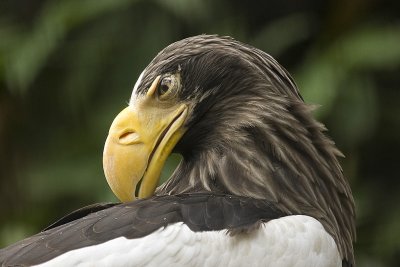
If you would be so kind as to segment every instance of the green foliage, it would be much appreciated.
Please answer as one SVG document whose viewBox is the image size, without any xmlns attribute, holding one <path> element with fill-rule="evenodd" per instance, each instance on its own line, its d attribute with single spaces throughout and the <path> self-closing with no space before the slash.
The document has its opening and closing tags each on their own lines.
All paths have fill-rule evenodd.
<svg viewBox="0 0 400 267">
<path fill-rule="evenodd" d="M 5 55 L 5 59 L 3 63 L 7 66 L 5 69 L 7 83 L 12 90 L 16 90 L 24 92 L 31 84 L 50 56 L 70 31 L 77 27 L 106 12 L 111 12 L 116 8 L 121 8 L 128 3 L 133 1 L 120 0 L 116 1 L 104 0 L 100 0 L 93 4 L 93 1 L 88 0 L 84 1 L 59 1 L 49 2 L 43 9 L 37 17 L 37 20 L 28 32 L 24 31 L 18 35 L 18 41 L 14 41 L 13 46 L 7 45 L 5 49 L 9 49 Z M 8 35 L 6 39 L 11 38 Z"/>
<path fill-rule="evenodd" d="M 175 40 L 202 33 L 214 33 L 231 36 L 260 48 L 277 58 L 293 75 L 306 101 L 320 106 L 314 114 L 326 123 L 333 138 L 347 157 L 342 160 L 345 173 L 351 182 L 357 205 L 358 227 L 358 239 L 356 253 L 359 266 L 398 265 L 400 246 L 399 206 L 398 153 L 400 146 L 400 86 L 400 22 L 383 3 L 364 5 L 364 1 L 355 1 L 350 8 L 344 1 L 335 2 L 340 8 L 331 7 L 328 2 L 309 1 L 308 9 L 282 2 L 175 0 L 144 1 L 136 0 L 62 0 L 57 1 L 30 1 L 23 10 L 17 1 L 2 2 L 0 21 L 0 215 L 0 246 L 4 246 L 41 229 L 67 212 L 94 202 L 116 201 L 108 187 L 102 171 L 102 149 L 107 132 L 113 118 L 126 104 L 138 75 L 159 50 Z M 172 155 L 163 173 L 163 180 L 167 178 L 179 161 L 179 156 Z"/>
</svg>

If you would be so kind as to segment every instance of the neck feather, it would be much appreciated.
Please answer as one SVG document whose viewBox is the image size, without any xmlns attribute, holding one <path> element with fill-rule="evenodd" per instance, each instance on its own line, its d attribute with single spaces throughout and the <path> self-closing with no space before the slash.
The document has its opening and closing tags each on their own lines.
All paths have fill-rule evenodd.
<svg viewBox="0 0 400 267">
<path fill-rule="evenodd" d="M 198 141 L 187 152 L 183 152 L 183 159 L 170 179 L 158 189 L 157 194 L 176 194 L 209 191 L 263 199 L 272 203 L 288 214 L 302 214 L 311 216 L 319 220 L 334 238 L 343 257 L 353 262 L 352 243 L 355 239 L 354 218 L 354 205 L 350 188 L 342 173 L 337 157 L 342 155 L 335 147 L 333 142 L 322 133 L 326 129 L 311 116 L 311 108 L 301 101 L 290 101 L 286 98 L 271 94 L 268 98 L 268 106 L 257 96 L 247 99 L 246 103 L 239 105 L 235 102 L 225 101 L 219 105 L 215 105 L 209 114 L 224 114 L 223 117 L 209 116 L 202 119 L 203 125 L 197 125 L 197 130 L 192 131 L 187 139 Z"/>
</svg>

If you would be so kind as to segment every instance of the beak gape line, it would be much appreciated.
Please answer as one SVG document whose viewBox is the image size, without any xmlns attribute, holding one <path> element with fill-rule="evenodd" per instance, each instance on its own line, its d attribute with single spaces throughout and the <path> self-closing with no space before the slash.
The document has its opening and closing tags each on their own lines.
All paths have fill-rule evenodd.
<svg viewBox="0 0 400 267">
<path fill-rule="evenodd" d="M 186 130 L 183 126 L 187 116 L 188 109 L 186 104 L 178 103 L 172 103 L 169 105 L 160 105 L 160 100 L 154 97 L 156 90 L 159 85 L 160 75 L 153 82 L 146 95 L 133 99 L 130 105 L 120 112 L 114 120 L 110 128 L 103 152 L 103 166 L 106 178 L 109 185 L 116 196 L 123 202 L 127 202 L 139 198 L 144 198 L 152 196 L 158 184 L 161 172 L 167 158 Z"/>
</svg>

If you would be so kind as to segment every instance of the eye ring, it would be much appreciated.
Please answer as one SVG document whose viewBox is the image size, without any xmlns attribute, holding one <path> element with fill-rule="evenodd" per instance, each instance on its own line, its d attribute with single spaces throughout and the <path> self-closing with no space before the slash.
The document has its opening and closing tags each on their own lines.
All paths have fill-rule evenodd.
<svg viewBox="0 0 400 267">
<path fill-rule="evenodd" d="M 166 74 L 165 76 L 161 78 L 158 84 L 158 86 L 156 90 L 158 99 L 160 100 L 164 100 L 175 97 L 179 90 L 180 86 L 180 78 L 179 74 Z"/>
</svg>

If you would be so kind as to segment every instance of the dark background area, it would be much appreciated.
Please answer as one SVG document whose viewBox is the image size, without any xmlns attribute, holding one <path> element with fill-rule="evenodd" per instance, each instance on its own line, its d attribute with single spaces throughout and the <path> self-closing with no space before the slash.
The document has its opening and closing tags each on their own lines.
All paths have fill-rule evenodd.
<svg viewBox="0 0 400 267">
<path fill-rule="evenodd" d="M 174 41 L 202 33 L 228 35 L 268 52 L 291 72 L 307 102 L 320 105 L 314 114 L 330 129 L 329 134 L 347 157 L 341 160 L 345 174 L 351 183 L 357 206 L 357 242 L 355 246 L 358 266 L 400 266 L 400 185 L 398 169 L 400 164 L 400 2 L 371 0 L 303 0 L 250 1 L 174 0 L 147 1 L 141 0 L 72 0 L 44 1 L 0 0 L 0 248 L 43 229 L 48 224 L 70 211 L 95 202 L 117 201 L 107 184 L 102 171 L 102 149 L 110 125 L 114 117 L 127 103 L 133 86 L 140 73 L 159 50 Z M 173 169 L 176 156 L 167 168 Z"/>
</svg>

